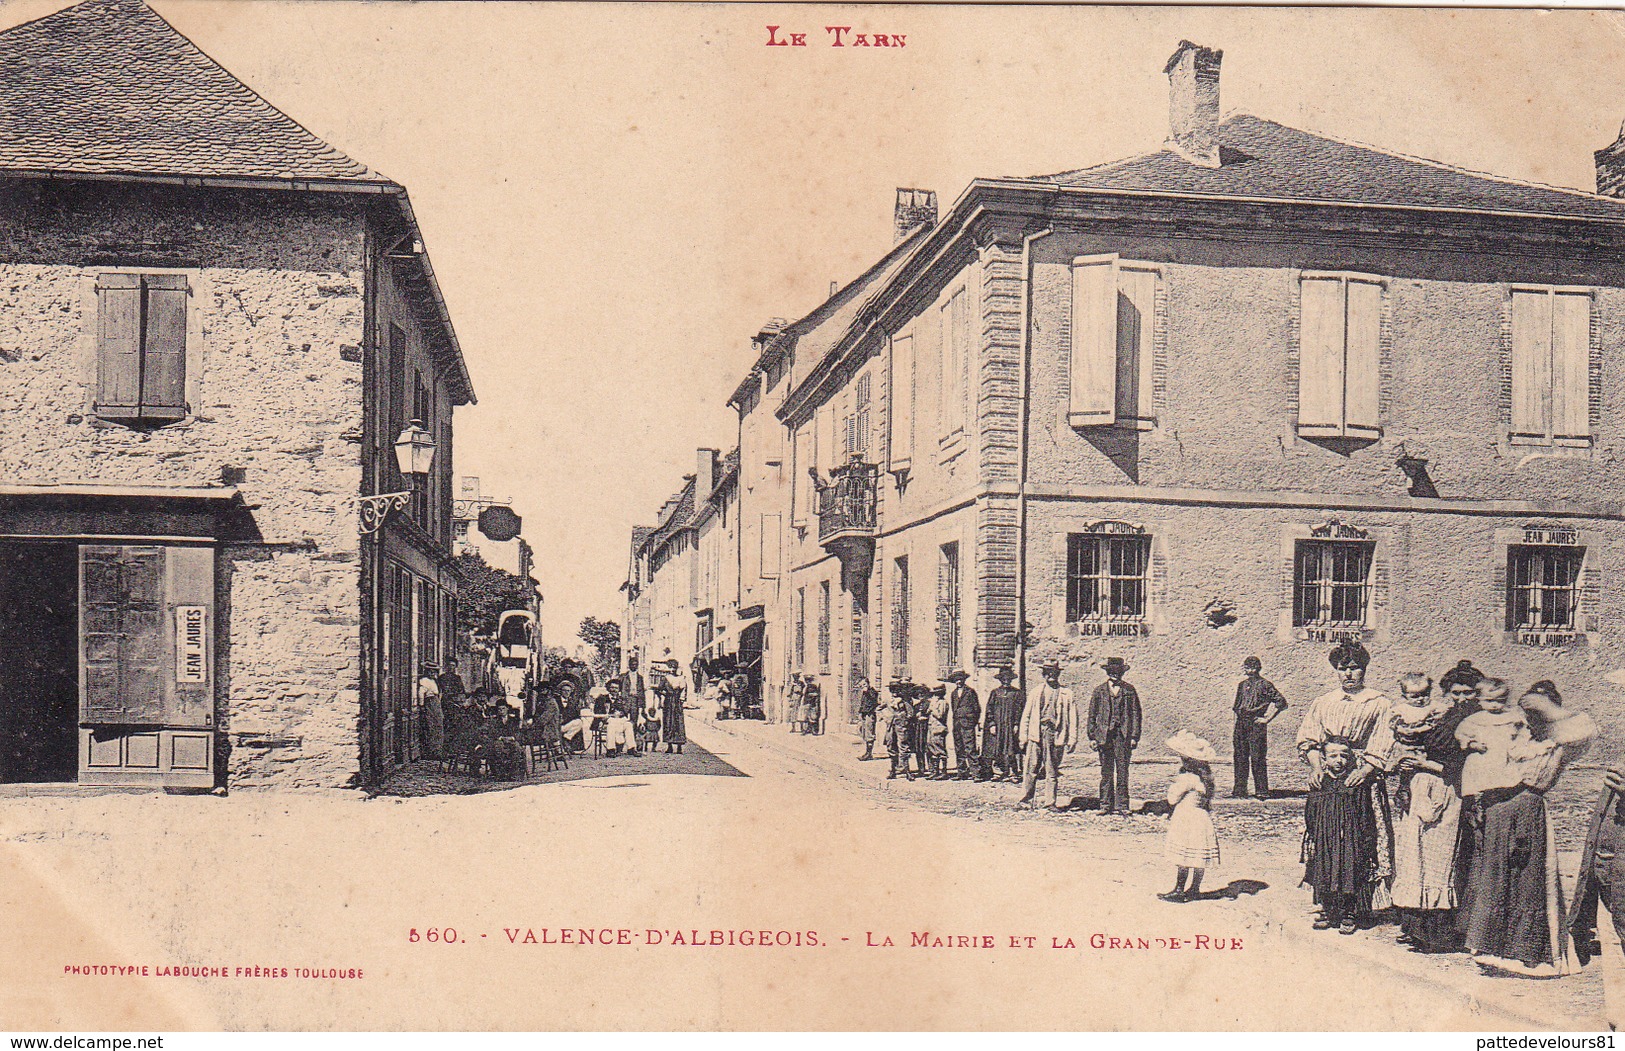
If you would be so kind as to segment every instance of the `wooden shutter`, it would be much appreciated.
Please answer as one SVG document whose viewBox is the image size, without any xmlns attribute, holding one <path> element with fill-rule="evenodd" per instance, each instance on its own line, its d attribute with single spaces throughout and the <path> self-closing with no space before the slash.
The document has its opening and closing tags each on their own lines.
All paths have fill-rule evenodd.
<svg viewBox="0 0 1625 1051">
<path fill-rule="evenodd" d="M 1070 377 L 1069 423 L 1074 427 L 1113 424 L 1116 417 L 1118 261 L 1115 256 L 1074 260 Z"/>
<path fill-rule="evenodd" d="M 1552 425 L 1555 435 L 1581 439 L 1589 435 L 1590 295 L 1583 293 L 1560 293 L 1553 294 L 1552 357 L 1553 402 Z"/>
<path fill-rule="evenodd" d="M 1344 426 L 1348 433 L 1375 432 L 1380 429 L 1380 348 L 1383 287 L 1375 282 L 1350 279 L 1346 284 L 1345 383 Z"/>
<path fill-rule="evenodd" d="M 814 465 L 812 436 L 815 425 L 808 420 L 794 434 L 794 459 L 792 524 L 800 526 L 807 522 L 812 499 L 812 484 L 807 470 Z"/>
<path fill-rule="evenodd" d="M 146 302 L 141 387 L 142 416 L 163 419 L 179 419 L 186 415 L 185 388 L 185 360 L 187 329 L 187 315 L 190 293 L 185 275 L 166 275 L 145 276 Z"/>
<path fill-rule="evenodd" d="M 1344 359 L 1344 285 L 1339 279 L 1304 278 L 1300 285 L 1299 427 L 1340 434 L 1343 427 Z"/>
<path fill-rule="evenodd" d="M 777 514 L 762 514 L 761 518 L 760 539 L 760 575 L 764 578 L 777 578 L 780 572 L 780 528 L 781 516 Z"/>
<path fill-rule="evenodd" d="M 98 317 L 97 321 L 98 371 L 97 414 L 109 418 L 135 418 L 140 412 L 141 345 L 141 280 L 138 274 L 102 274 L 97 281 Z"/>
<path fill-rule="evenodd" d="M 871 374 L 866 371 L 858 376 L 855 386 L 855 406 L 853 414 L 854 438 L 852 449 L 868 454 L 872 429 L 871 418 Z"/>
<path fill-rule="evenodd" d="M 81 551 L 81 722 L 146 726 L 162 723 L 164 707 L 164 573 L 163 548 L 85 546 Z"/>
<path fill-rule="evenodd" d="M 1543 437 L 1551 433 L 1551 400 L 1552 380 L 1551 369 L 1552 297 L 1543 291 L 1515 291 L 1511 299 L 1512 326 L 1512 418 L 1511 429 L 1514 434 Z"/>
<path fill-rule="evenodd" d="M 974 382 L 975 371 L 973 364 L 975 357 L 972 352 L 970 315 L 971 297 L 968 287 L 955 295 L 952 304 L 955 351 L 955 372 L 953 388 L 958 396 L 955 410 L 958 429 L 965 428 L 972 416 L 976 390 Z"/>
<path fill-rule="evenodd" d="M 1116 332 L 1116 384 L 1115 401 L 1117 418 L 1151 421 L 1155 414 L 1152 406 L 1156 273 L 1148 270 L 1125 269 L 1120 267 L 1118 273 Z"/>
<path fill-rule="evenodd" d="M 889 457 L 891 466 L 895 469 L 909 467 L 911 462 L 914 428 L 914 350 L 912 336 L 904 335 L 893 339 L 891 347 L 891 391 L 888 417 L 889 427 Z"/>
</svg>

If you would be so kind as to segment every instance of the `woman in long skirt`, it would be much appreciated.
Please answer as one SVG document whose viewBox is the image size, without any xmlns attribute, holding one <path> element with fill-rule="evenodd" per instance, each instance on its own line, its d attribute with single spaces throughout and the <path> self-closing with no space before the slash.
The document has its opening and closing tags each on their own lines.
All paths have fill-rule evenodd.
<svg viewBox="0 0 1625 1051">
<path fill-rule="evenodd" d="M 1470 753 L 1463 771 L 1464 814 L 1473 839 L 1466 921 L 1466 948 L 1483 968 L 1541 978 L 1573 972 L 1575 966 L 1563 916 L 1554 838 L 1544 794 L 1556 782 L 1565 764 L 1587 747 L 1598 731 L 1589 716 L 1564 710 L 1556 687 L 1549 682 L 1537 683 L 1512 707 L 1506 682 L 1490 679 L 1480 684 L 1479 711 L 1462 721 L 1456 736 Z"/>
<path fill-rule="evenodd" d="M 663 678 L 664 680 L 659 689 L 662 703 L 661 730 L 667 753 L 681 754 L 686 740 L 684 717 L 684 693 L 682 685 L 676 674 L 675 662 L 671 662 Z"/>
</svg>

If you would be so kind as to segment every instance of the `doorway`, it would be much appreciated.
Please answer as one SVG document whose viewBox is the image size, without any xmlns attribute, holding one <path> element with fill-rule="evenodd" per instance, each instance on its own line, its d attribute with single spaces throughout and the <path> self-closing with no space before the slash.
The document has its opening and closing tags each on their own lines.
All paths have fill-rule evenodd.
<svg viewBox="0 0 1625 1051">
<path fill-rule="evenodd" d="M 78 547 L 73 543 L 0 543 L 0 783 L 76 781 L 78 766 Z"/>
</svg>

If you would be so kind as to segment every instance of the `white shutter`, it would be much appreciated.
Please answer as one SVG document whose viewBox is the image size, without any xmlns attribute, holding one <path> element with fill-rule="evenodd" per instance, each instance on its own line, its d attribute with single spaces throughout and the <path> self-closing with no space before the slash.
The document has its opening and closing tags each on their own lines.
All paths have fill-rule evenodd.
<svg viewBox="0 0 1625 1051">
<path fill-rule="evenodd" d="M 914 429 L 914 356 L 913 339 L 909 334 L 893 338 L 891 349 L 891 391 L 888 418 L 890 434 L 890 464 L 894 469 L 908 467 L 911 461 Z"/>
<path fill-rule="evenodd" d="M 1512 429 L 1515 434 L 1544 436 L 1550 433 L 1552 376 L 1551 371 L 1551 297 L 1543 291 L 1515 291 L 1512 295 Z"/>
<path fill-rule="evenodd" d="M 1344 285 L 1340 279 L 1303 278 L 1300 285 L 1299 427 L 1339 433 L 1343 430 L 1344 358 Z"/>
<path fill-rule="evenodd" d="M 1074 427 L 1113 424 L 1116 416 L 1117 340 L 1117 256 L 1079 258 L 1074 261 L 1070 377 L 1069 422 Z"/>
<path fill-rule="evenodd" d="M 781 516 L 777 514 L 761 514 L 760 538 L 761 548 L 760 552 L 761 578 L 777 578 L 780 573 L 780 526 Z"/>
<path fill-rule="evenodd" d="M 808 421 L 795 433 L 794 446 L 794 473 L 792 478 L 794 489 L 793 523 L 799 526 L 808 522 L 812 501 L 812 483 L 807 471 L 814 463 L 813 436 L 814 426 L 812 421 Z"/>
<path fill-rule="evenodd" d="M 1155 415 L 1152 407 L 1156 271 L 1118 268 L 1116 334 L 1116 415 L 1121 418 L 1149 421 Z"/>
<path fill-rule="evenodd" d="M 1351 279 L 1346 284 L 1345 393 L 1345 431 L 1377 431 L 1380 426 L 1380 336 L 1383 289 L 1379 283 Z"/>
<path fill-rule="evenodd" d="M 1590 339 L 1590 295 L 1583 293 L 1560 293 L 1553 294 L 1552 360 L 1553 400 L 1552 425 L 1556 435 L 1575 438 L 1589 436 L 1589 361 Z"/>
<path fill-rule="evenodd" d="M 840 463 L 841 457 L 836 445 L 836 410 L 833 403 L 827 402 L 817 410 L 816 418 L 818 426 L 815 441 L 814 461 L 823 474 L 827 474 L 830 469 Z"/>
</svg>

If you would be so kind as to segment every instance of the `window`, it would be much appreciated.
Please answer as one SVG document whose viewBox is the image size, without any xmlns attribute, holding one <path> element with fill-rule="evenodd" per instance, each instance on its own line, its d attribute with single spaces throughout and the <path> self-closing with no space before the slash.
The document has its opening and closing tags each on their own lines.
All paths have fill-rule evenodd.
<svg viewBox="0 0 1625 1051">
<path fill-rule="evenodd" d="M 911 462 L 914 431 L 914 357 L 913 340 L 909 334 L 892 339 L 891 350 L 892 355 L 890 403 L 888 413 L 890 442 L 889 453 L 890 466 L 895 470 L 908 467 Z"/>
<path fill-rule="evenodd" d="M 817 629 L 818 663 L 820 672 L 828 672 L 830 664 L 831 625 L 831 589 L 829 581 L 822 581 L 820 585 Z"/>
<path fill-rule="evenodd" d="M 1140 621 L 1146 616 L 1150 554 L 1150 538 L 1146 536 L 1072 534 L 1068 538 L 1066 592 L 1067 621 L 1075 623 L 1088 620 L 1115 621 Z"/>
<path fill-rule="evenodd" d="M 185 382 L 189 289 L 186 276 L 175 274 L 101 274 L 97 281 L 97 346 L 98 378 L 94 412 L 102 418 L 158 421 L 183 419 L 186 415 Z"/>
<path fill-rule="evenodd" d="M 1508 549 L 1506 625 L 1508 631 L 1576 631 L 1580 592 L 1581 571 L 1586 548 L 1577 546 L 1511 545 Z"/>
<path fill-rule="evenodd" d="M 435 430 L 433 407 L 429 389 L 425 384 L 421 370 L 413 368 L 413 393 L 411 420 L 419 422 L 432 436 Z M 432 471 L 428 476 L 412 480 L 412 518 L 427 529 L 430 525 L 429 515 L 433 497 L 434 475 Z"/>
<path fill-rule="evenodd" d="M 1114 256 L 1077 258 L 1073 267 L 1073 305 L 1069 419 L 1073 427 L 1121 424 L 1148 428 L 1155 422 L 1154 384 L 1157 272 L 1154 268 L 1122 263 Z"/>
<path fill-rule="evenodd" d="M 1588 292 L 1522 288 L 1511 291 L 1511 437 L 1527 441 L 1588 443 L 1590 435 L 1589 389 L 1591 298 Z"/>
<path fill-rule="evenodd" d="M 970 337 L 969 297 L 966 288 L 960 288 L 940 309 L 941 333 L 941 373 L 939 387 L 939 418 L 943 438 L 950 437 L 965 429 L 967 393 L 966 375 L 969 359 Z"/>
<path fill-rule="evenodd" d="M 937 612 L 937 653 L 939 674 L 946 675 L 956 666 L 960 647 L 960 583 L 959 544 L 950 542 L 939 549 L 939 570 Z"/>
<path fill-rule="evenodd" d="M 797 588 L 795 632 L 795 648 L 794 652 L 796 665 L 798 669 L 804 668 L 806 661 L 806 588 Z"/>
<path fill-rule="evenodd" d="M 895 559 L 893 563 L 891 631 L 893 674 L 905 674 L 910 662 L 910 594 L 909 561 L 906 555 Z"/>
<path fill-rule="evenodd" d="M 1348 276 L 1305 276 L 1300 282 L 1298 432 L 1305 436 L 1377 438 L 1380 425 L 1380 348 L 1384 287 L 1377 279 Z"/>
<path fill-rule="evenodd" d="M 1368 541 L 1342 541 L 1298 540 L 1295 545 L 1293 626 L 1364 627 L 1367 620 L 1375 543 Z"/>
</svg>

